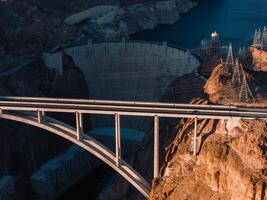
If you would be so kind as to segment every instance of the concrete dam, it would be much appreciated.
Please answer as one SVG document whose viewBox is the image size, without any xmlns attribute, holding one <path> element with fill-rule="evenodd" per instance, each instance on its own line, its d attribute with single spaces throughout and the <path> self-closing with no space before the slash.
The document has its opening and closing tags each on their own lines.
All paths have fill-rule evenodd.
<svg viewBox="0 0 267 200">
<path fill-rule="evenodd" d="M 175 79 L 193 71 L 196 67 L 200 65 L 200 61 L 198 57 L 192 54 L 188 50 L 178 47 L 168 45 L 166 42 L 160 43 L 140 41 L 127 41 L 94 43 L 90 40 L 86 43 L 67 45 L 63 48 L 64 53 L 72 57 L 77 67 L 79 67 L 87 81 L 91 99 L 112 100 L 141 101 L 147 101 L 158 102 L 164 92 L 174 92 L 172 91 L 166 91 L 168 84 Z M 62 51 L 56 51 L 58 52 L 46 53 L 42 57 L 47 67 L 52 68 L 57 68 L 61 74 L 63 70 L 62 57 Z M 127 122 L 122 124 L 128 124 L 126 128 L 148 127 L 143 120 L 124 119 L 132 122 Z M 103 127 L 103 120 L 93 120 L 99 118 L 95 115 L 92 119 L 94 127 Z M 110 121 L 106 126 L 113 126 L 113 120 L 105 120 L 105 122 Z M 141 128 L 142 132 L 148 128 Z"/>
<path fill-rule="evenodd" d="M 198 58 L 185 49 L 173 46 L 168 46 L 166 42 L 160 43 L 155 43 L 139 41 L 93 43 L 89 40 L 87 44 L 68 46 L 64 47 L 64 52 L 72 57 L 75 63 L 82 71 L 87 81 L 92 99 L 117 100 L 142 101 L 158 101 L 160 96 L 164 91 L 169 83 L 178 77 L 190 72 L 200 64 Z M 62 56 L 59 51 L 54 53 L 47 53 L 43 56 L 47 67 L 57 68 L 62 73 Z"/>
</svg>

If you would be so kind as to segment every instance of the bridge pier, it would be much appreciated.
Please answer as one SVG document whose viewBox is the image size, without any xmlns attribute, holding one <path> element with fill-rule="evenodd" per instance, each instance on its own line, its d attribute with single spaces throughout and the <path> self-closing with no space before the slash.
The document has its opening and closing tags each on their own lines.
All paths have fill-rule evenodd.
<svg viewBox="0 0 267 200">
<path fill-rule="evenodd" d="M 39 111 L 38 109 L 37 113 L 38 119 L 38 123 L 42 123 L 44 121 L 45 113 L 44 111 Z"/>
<path fill-rule="evenodd" d="M 83 118 L 82 113 L 76 112 L 76 127 L 77 139 L 79 142 L 82 138 L 83 134 Z"/>
<path fill-rule="evenodd" d="M 197 152 L 197 142 L 196 144 L 197 140 L 197 119 L 198 121 L 197 117 L 195 117 L 194 122 L 194 134 L 193 138 L 194 136 L 193 141 L 194 141 L 193 148 L 193 155 L 196 156 Z"/>
<path fill-rule="evenodd" d="M 115 116 L 115 144 L 116 142 L 115 146 L 116 150 L 115 149 L 116 153 L 116 165 L 119 167 L 121 163 L 120 164 L 121 158 L 121 134 L 120 119 L 120 115 L 116 113 Z"/>
<path fill-rule="evenodd" d="M 154 116 L 154 178 L 158 178 L 159 176 L 159 118 L 156 114 L 156 116 Z"/>
</svg>

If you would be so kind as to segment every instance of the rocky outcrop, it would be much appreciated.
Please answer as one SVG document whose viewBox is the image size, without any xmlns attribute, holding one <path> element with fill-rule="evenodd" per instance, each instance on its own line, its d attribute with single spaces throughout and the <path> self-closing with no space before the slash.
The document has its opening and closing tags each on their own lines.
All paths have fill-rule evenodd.
<svg viewBox="0 0 267 200">
<path fill-rule="evenodd" d="M 263 200 L 267 199 L 267 192 L 266 183 L 267 157 L 266 153 L 267 145 L 267 122 L 259 120 L 246 120 L 238 119 L 224 120 L 204 119 L 198 120 L 197 131 L 197 156 L 193 156 L 193 145 L 194 119 L 182 119 L 176 126 L 176 136 L 169 146 L 166 150 L 161 171 L 161 178 L 153 180 L 153 188 L 149 198 L 152 200 L 204 200 L 208 199 L 215 200 Z M 222 64 L 216 64 L 214 70 L 204 86 L 204 92 L 209 96 L 202 99 L 197 99 L 191 102 L 195 104 L 214 104 L 252 106 L 261 106 L 266 107 L 266 92 L 265 81 L 267 77 L 264 68 L 258 68 L 256 63 L 252 62 L 257 55 L 257 50 L 254 49 L 248 57 L 240 59 L 243 67 L 239 71 L 242 75 L 239 82 L 234 75 L 237 68 L 231 68 Z M 254 101 L 241 101 L 242 92 L 245 87 L 248 96 L 252 94 Z"/>
<path fill-rule="evenodd" d="M 262 71 L 267 72 L 267 52 L 263 50 L 259 50 L 256 48 L 252 47 L 251 46 L 250 51 L 252 58 L 253 62 L 252 69 L 256 71 Z"/>
<path fill-rule="evenodd" d="M 163 1 L 156 1 L 155 4 L 155 9 L 157 13 L 158 19 L 160 24 L 172 24 L 179 20 L 180 19 L 180 15 L 181 13 L 185 13 L 187 12 L 197 4 L 192 2 L 193 1 L 183 0 L 165 0 Z"/>
<path fill-rule="evenodd" d="M 46 13 L 42 11 L 38 8 L 22 1 L 16 1 L 4 4 L 0 2 L 0 11 L 1 15 L 0 19 L 1 29 L 6 30 L 1 33 L 0 39 L 4 37 L 5 43 L 5 53 L 14 55 L 29 54 L 35 53 L 41 51 L 41 50 L 50 46 L 55 46 L 75 38 L 77 36 L 78 30 L 77 28 L 72 26 L 68 26 L 61 21 L 60 18 Z"/>
<path fill-rule="evenodd" d="M 180 18 L 179 13 L 178 11 L 177 13 L 177 9 L 175 0 L 171 0 L 169 1 L 159 1 L 155 3 L 155 8 L 158 14 L 159 23 L 166 23 L 172 24 L 174 23 Z"/>
<path fill-rule="evenodd" d="M 226 98 L 228 99 L 237 98 L 232 100 L 238 102 L 238 95 L 232 95 L 236 92 L 232 86 L 231 88 L 231 73 L 221 64 L 220 64 L 216 66 L 212 73 L 210 78 L 207 81 L 204 87 L 204 91 L 208 94 L 211 101 L 216 104 L 217 103 L 224 103 L 226 102 L 222 100 Z"/>
<path fill-rule="evenodd" d="M 243 69 L 244 73 L 242 76 L 240 75 L 240 80 L 235 80 L 239 77 L 233 77 L 234 72 L 221 64 L 217 65 L 213 71 L 210 77 L 207 81 L 204 87 L 204 92 L 208 95 L 211 102 L 215 104 L 233 105 L 254 106 L 266 106 L 267 98 L 266 93 L 267 89 L 266 84 L 267 73 L 266 72 L 251 70 L 254 65 L 250 63 L 251 57 L 243 64 Z M 243 72 L 240 70 L 240 74 Z"/>
<path fill-rule="evenodd" d="M 198 147 L 198 154 L 195 158 L 192 154 L 192 144 L 193 126 L 194 120 L 181 120 L 179 124 L 176 137 L 167 149 L 165 156 L 164 165 L 161 171 L 161 178 L 154 181 L 150 199 L 157 200 L 165 199 L 176 200 L 204 200 L 208 199 L 215 200 L 244 200 L 255 199 L 259 200 L 266 199 L 266 171 L 267 167 L 266 156 L 266 142 L 267 136 L 266 132 L 267 124 L 263 121 L 229 120 L 199 120 L 197 131 L 200 139 Z"/>
<path fill-rule="evenodd" d="M 131 1 L 122 3 L 115 20 L 108 20 L 110 23 L 98 25 L 94 24 L 88 28 L 88 26 L 84 21 L 75 26 L 68 25 L 63 22 L 64 18 L 69 15 L 100 4 L 101 6 L 101 1 L 79 1 L 71 2 L 63 6 L 65 3 L 60 0 L 52 1 L 37 1 L 26 3 L 26 1 L 13 1 L 6 3 L 0 3 L 0 30 L 2 30 L 0 36 L 0 47 L 0 56 L 5 54 L 14 55 L 32 54 L 41 52 L 44 49 L 50 49 L 76 39 L 81 39 L 89 35 L 84 34 L 89 30 L 94 32 L 88 36 L 98 40 L 105 38 L 107 33 L 115 35 L 111 37 L 119 37 L 119 33 L 118 28 L 121 20 L 127 22 L 129 31 L 131 33 L 148 29 L 153 29 L 159 24 L 171 24 L 177 21 L 180 17 L 180 13 L 186 12 L 197 4 L 189 0 L 148 1 L 144 2 L 138 2 Z M 118 0 L 103 0 L 102 2 L 111 5 L 118 5 Z"/>
<path fill-rule="evenodd" d="M 147 3 L 149 4 L 139 4 L 133 5 L 127 8 L 130 11 L 120 16 L 118 21 L 122 19 L 123 20 L 128 24 L 129 31 L 132 33 L 143 30 L 148 29 L 153 29 L 157 26 L 158 22 L 158 19 L 156 14 L 152 3 Z"/>
<path fill-rule="evenodd" d="M 155 28 L 159 24 L 172 24 L 180 19 L 180 14 L 186 12 L 197 5 L 190 0 L 168 0 L 166 1 L 151 1 L 146 3 L 142 3 L 129 6 L 125 15 L 119 16 L 120 19 L 122 19 L 128 23 L 130 32 L 135 32 L 146 29 L 151 29 Z"/>
</svg>

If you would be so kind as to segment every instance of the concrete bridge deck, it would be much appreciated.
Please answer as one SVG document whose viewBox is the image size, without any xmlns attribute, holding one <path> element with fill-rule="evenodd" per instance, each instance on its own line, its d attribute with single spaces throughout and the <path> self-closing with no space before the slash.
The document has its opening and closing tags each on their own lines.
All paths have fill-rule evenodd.
<svg viewBox="0 0 267 200">
<path fill-rule="evenodd" d="M 267 119 L 267 108 L 251 108 L 232 106 L 210 105 L 177 104 L 173 103 L 142 102 L 120 101 L 92 100 L 70 99 L 43 98 L 23 97 L 0 97 L 0 108 L 3 112 L 4 110 L 27 111 L 38 111 L 53 112 L 76 113 L 74 112 L 110 115 L 119 114 L 129 116 L 150 116 L 152 117 L 156 115 L 160 117 L 179 118 L 196 118 L 229 119 L 233 118 L 252 119 Z"/>
<path fill-rule="evenodd" d="M 211 105 L 174 104 L 170 103 L 137 102 L 123 101 L 88 100 L 74 99 L 41 98 L 27 97 L 0 97 L 0 118 L 24 123 L 44 129 L 70 141 L 80 146 L 97 157 L 115 170 L 135 187 L 139 191 L 148 199 L 151 186 L 145 179 L 126 162 L 122 159 L 121 152 L 121 127 L 120 116 L 138 116 L 153 117 L 154 121 L 154 178 L 159 177 L 159 122 L 160 118 L 194 118 L 195 122 L 194 135 L 193 139 L 194 145 L 194 156 L 196 156 L 197 148 L 197 122 L 198 118 L 215 119 L 258 119 L 267 120 L 267 108 L 251 108 L 231 106 Z M 114 116 L 115 122 L 115 152 L 113 152 L 103 145 L 88 135 L 84 134 L 83 129 L 83 114 L 89 114 L 110 115 Z M 76 127 L 71 126 L 46 115 L 46 113 L 73 113 L 76 117 Z"/>
</svg>

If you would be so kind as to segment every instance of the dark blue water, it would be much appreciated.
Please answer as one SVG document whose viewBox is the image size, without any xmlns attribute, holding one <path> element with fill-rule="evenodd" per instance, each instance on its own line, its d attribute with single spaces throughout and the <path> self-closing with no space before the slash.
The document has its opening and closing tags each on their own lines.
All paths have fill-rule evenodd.
<svg viewBox="0 0 267 200">
<path fill-rule="evenodd" d="M 214 31 L 218 31 L 223 41 L 231 41 L 236 48 L 247 44 L 251 39 L 250 35 L 253 35 L 256 28 L 260 28 L 267 24 L 267 0 L 197 0 L 199 5 L 187 13 L 182 15 L 180 20 L 175 25 L 164 25 L 160 26 L 154 30 L 145 31 L 138 33 L 133 36 L 134 39 L 158 41 L 166 41 L 169 43 L 174 44 L 188 48 L 195 48 L 199 46 L 201 39 L 210 37 L 210 33 Z"/>
</svg>

